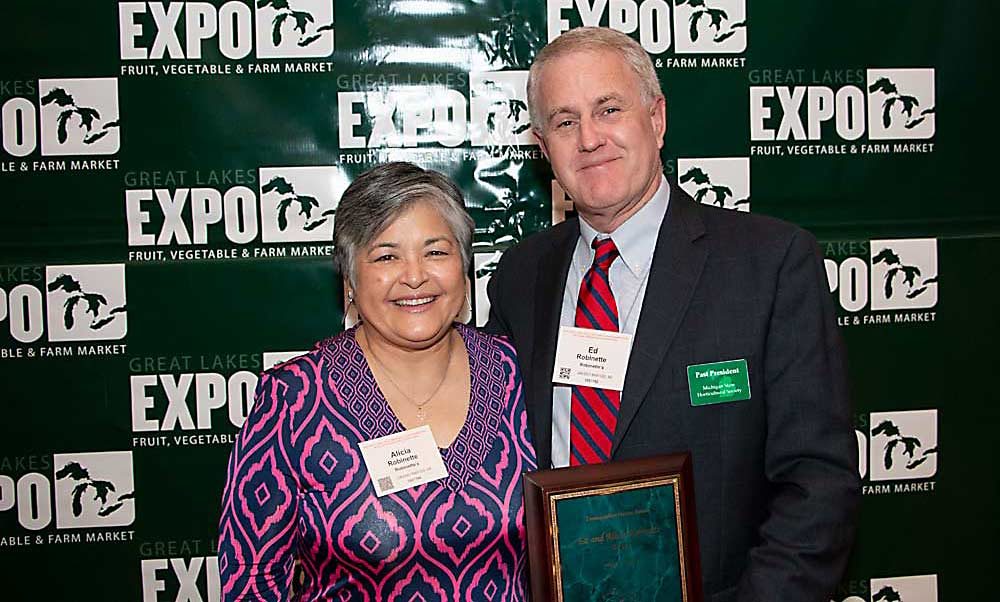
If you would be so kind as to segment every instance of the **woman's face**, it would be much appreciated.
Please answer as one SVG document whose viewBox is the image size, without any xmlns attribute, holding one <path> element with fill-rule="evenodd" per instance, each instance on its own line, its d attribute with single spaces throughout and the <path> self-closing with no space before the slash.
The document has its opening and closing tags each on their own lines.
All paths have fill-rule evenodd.
<svg viewBox="0 0 1000 602">
<path fill-rule="evenodd" d="M 380 338 L 391 345 L 411 349 L 424 349 L 444 338 L 465 303 L 465 277 L 458 243 L 447 223 L 431 203 L 418 202 L 405 211 L 376 236 L 367 248 L 359 249 L 357 257 L 355 303 L 369 338 Z"/>
</svg>

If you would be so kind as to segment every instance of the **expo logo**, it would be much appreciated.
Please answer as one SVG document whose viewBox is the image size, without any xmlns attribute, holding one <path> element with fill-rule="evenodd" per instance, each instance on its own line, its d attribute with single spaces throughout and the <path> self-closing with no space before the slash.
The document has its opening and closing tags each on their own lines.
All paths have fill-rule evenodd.
<svg viewBox="0 0 1000 602">
<path fill-rule="evenodd" d="M 17 481 L 6 475 L 0 475 L 0 511 L 16 510 L 19 524 L 26 529 L 36 531 L 51 525 L 54 512 L 58 529 L 126 526 L 132 524 L 135 518 L 134 483 L 131 451 L 89 453 L 53 454 L 53 480 L 38 472 L 25 473 Z"/>
<path fill-rule="evenodd" d="M 214 46 L 223 57 L 233 60 L 245 59 L 256 46 L 256 58 L 321 58 L 330 56 L 334 50 L 334 6 L 332 0 L 256 0 L 253 14 L 249 5 L 239 1 L 228 1 L 219 6 L 206 2 L 119 2 L 119 32 L 121 60 L 153 60 L 162 59 L 195 60 L 203 58 L 203 44 L 214 41 Z"/>
<path fill-rule="evenodd" d="M 394 86 L 379 90 L 338 92 L 338 131 L 340 147 L 345 149 L 389 147 L 394 148 L 414 147 L 425 144 L 435 144 L 447 147 L 456 147 L 468 142 L 475 147 L 507 145 L 536 145 L 531 129 L 526 96 L 527 71 L 469 73 L 470 99 L 457 90 L 439 86 Z M 366 134 L 357 131 L 360 126 Z"/>
<path fill-rule="evenodd" d="M 868 69 L 867 74 L 867 92 L 856 86 L 846 85 L 836 90 L 826 86 L 751 86 L 749 92 L 751 141 L 820 140 L 827 122 L 833 121 L 836 134 L 844 140 L 857 140 L 867 132 L 869 140 L 914 139 L 929 139 L 935 135 L 935 96 L 934 69 Z M 781 118 L 774 129 L 775 118 Z"/>
<path fill-rule="evenodd" d="M 733 54 L 745 51 L 747 46 L 746 12 L 746 0 L 674 0 L 673 5 L 666 0 L 547 0 L 548 42 L 571 29 L 570 15 L 578 17 L 582 26 L 605 26 L 629 34 L 638 33 L 638 42 L 649 54 L 661 54 L 674 46 L 677 53 Z"/>
<path fill-rule="evenodd" d="M 199 373 L 134 375 L 130 377 L 131 423 L 133 432 L 151 432 L 176 430 L 187 431 L 212 429 L 214 411 L 226 408 L 229 423 L 239 429 L 245 421 L 254 401 L 254 394 L 258 381 L 258 376 L 249 371 L 238 371 L 228 377 L 219 373 Z"/>
<path fill-rule="evenodd" d="M 221 191 L 214 188 L 199 187 L 127 189 L 124 194 L 129 247 L 207 245 L 210 241 L 210 234 L 219 230 L 226 240 L 237 245 L 247 244 L 259 238 L 266 243 L 303 242 L 327 242 L 331 240 L 335 213 L 340 197 L 349 184 L 349 178 L 340 168 L 331 166 L 311 167 L 263 167 L 259 169 L 258 191 L 239 185 Z"/>
<path fill-rule="evenodd" d="M 45 266 L 45 293 L 33 284 L 24 283 L 13 286 L 9 291 L 0 288 L 0 322 L 6 320 L 9 333 L 14 340 L 26 344 L 38 341 L 47 330 L 49 342 L 116 340 L 123 339 L 127 331 L 127 320 L 124 264 L 100 264 L 96 265 L 79 265 Z"/>
<path fill-rule="evenodd" d="M 825 259 L 824 263 L 830 292 L 836 294 L 840 307 L 849 312 L 857 312 L 869 306 L 873 310 L 903 310 L 932 308 L 936 306 L 938 298 L 938 276 L 937 239 L 922 239 L 870 240 L 870 257 L 867 261 L 859 257 L 850 257 L 839 263 L 832 259 Z"/>
<path fill-rule="evenodd" d="M 116 78 L 81 78 L 77 79 L 38 79 L 38 105 L 24 97 L 15 97 L 4 102 L 0 111 L 0 125 L 2 129 L 2 145 L 5 152 L 14 157 L 25 157 L 36 151 L 39 145 L 43 156 L 87 155 L 109 155 L 118 152 L 120 145 L 118 88 Z"/>
</svg>

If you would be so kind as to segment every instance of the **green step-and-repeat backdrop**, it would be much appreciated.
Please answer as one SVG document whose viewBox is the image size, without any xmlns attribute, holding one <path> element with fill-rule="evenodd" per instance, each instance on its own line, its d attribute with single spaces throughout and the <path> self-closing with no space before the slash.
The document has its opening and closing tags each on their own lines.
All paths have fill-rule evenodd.
<svg viewBox="0 0 1000 602">
<path fill-rule="evenodd" d="M 456 178 L 476 219 L 474 320 L 481 323 L 488 309 L 484 288 L 502 250 L 573 210 L 532 138 L 524 90 L 528 66 L 545 42 L 580 24 L 609 26 L 630 33 L 651 54 L 667 96 L 668 128 L 663 156 L 668 175 L 703 203 L 778 216 L 812 229 L 823 245 L 830 288 L 848 347 L 864 495 L 856 550 L 834 602 L 989 600 L 1000 522 L 995 431 L 1000 423 L 995 346 L 1000 215 L 995 189 L 996 61 L 993 2 L 686 0 L 238 0 L 202 2 L 51 2 L 7 4 L 0 70 L 0 205 L 0 600 L 218 601 L 216 529 L 226 458 L 250 406 L 259 372 L 343 328 L 343 290 L 331 264 L 331 234 L 339 197 L 354 176 L 378 162 L 407 159 Z"/>
</svg>

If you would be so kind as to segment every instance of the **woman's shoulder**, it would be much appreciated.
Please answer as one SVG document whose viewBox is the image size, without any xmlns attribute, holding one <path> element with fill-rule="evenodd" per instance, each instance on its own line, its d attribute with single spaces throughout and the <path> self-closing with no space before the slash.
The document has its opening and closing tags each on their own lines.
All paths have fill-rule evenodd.
<svg viewBox="0 0 1000 602">
<path fill-rule="evenodd" d="M 468 342 L 467 346 L 474 352 L 478 352 L 494 354 L 500 354 L 505 358 L 516 359 L 516 353 L 514 348 L 508 337 L 489 333 L 474 326 L 458 323 L 457 326 L 463 338 Z"/>
<path fill-rule="evenodd" d="M 321 372 L 333 365 L 343 364 L 343 359 L 352 353 L 349 348 L 353 342 L 353 330 L 348 330 L 320 340 L 308 352 L 294 352 L 283 354 L 265 354 L 265 363 L 271 364 L 261 374 L 262 378 L 285 380 L 292 379 L 297 380 L 305 376 L 318 378 Z M 276 356 L 279 362 L 273 363 L 266 361 Z"/>
<path fill-rule="evenodd" d="M 513 346 L 507 337 L 491 334 L 471 326 L 459 324 L 458 327 L 466 343 L 470 358 L 470 368 L 476 372 L 473 378 L 473 383 L 495 383 L 507 390 L 516 392 L 520 389 L 521 373 L 517 356 Z"/>
</svg>

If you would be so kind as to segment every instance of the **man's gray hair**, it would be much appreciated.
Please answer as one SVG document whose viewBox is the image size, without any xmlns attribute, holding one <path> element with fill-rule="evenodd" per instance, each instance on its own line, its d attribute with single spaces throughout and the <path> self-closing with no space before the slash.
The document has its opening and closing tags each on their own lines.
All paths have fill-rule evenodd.
<svg viewBox="0 0 1000 602">
<path fill-rule="evenodd" d="M 458 244 L 464 271 L 468 272 L 471 259 L 471 246 L 474 222 L 466 209 L 461 191 L 449 178 L 438 172 L 424 169 L 407 162 L 392 162 L 377 166 L 365 172 L 353 181 L 343 194 L 336 211 L 334 231 L 334 263 L 341 274 L 346 276 L 351 286 L 356 286 L 356 260 L 358 251 L 366 247 L 393 221 L 417 203 L 425 202 L 436 209 L 448 225 Z"/>
<path fill-rule="evenodd" d="M 663 95 L 658 78 L 649 55 L 640 44 L 627 35 L 616 30 L 603 27 L 586 26 L 569 30 L 550 42 L 539 52 L 530 68 L 527 83 L 527 93 L 530 117 L 533 129 L 540 133 L 545 131 L 547 116 L 542 114 L 539 96 L 540 81 L 542 76 L 542 70 L 548 62 L 571 53 L 584 51 L 595 52 L 612 52 L 618 55 L 639 78 L 641 100 L 647 105 Z"/>
</svg>

